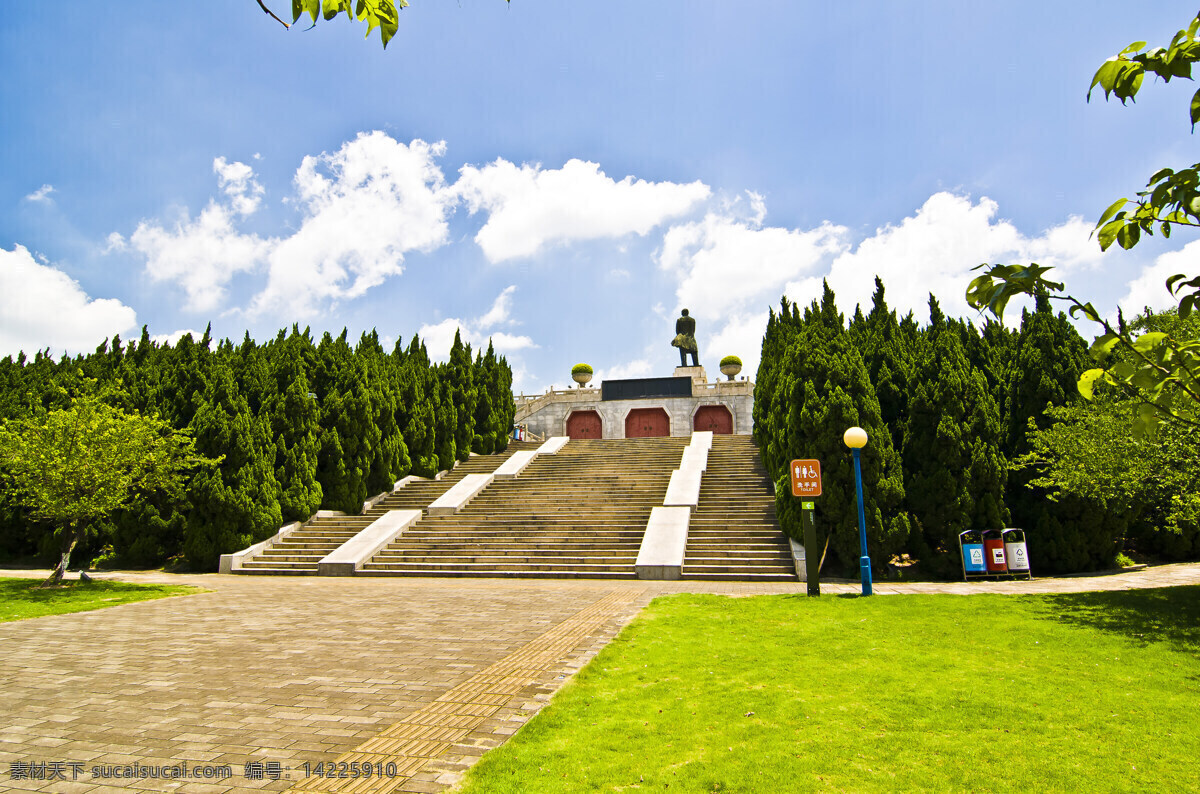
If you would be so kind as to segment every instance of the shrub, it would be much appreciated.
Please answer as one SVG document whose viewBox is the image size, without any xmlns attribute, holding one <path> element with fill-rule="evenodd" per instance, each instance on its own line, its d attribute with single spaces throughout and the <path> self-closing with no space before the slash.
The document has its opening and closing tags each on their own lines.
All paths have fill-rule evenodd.
<svg viewBox="0 0 1200 794">
<path fill-rule="evenodd" d="M 571 373 L 572 375 L 583 374 L 593 374 L 593 368 L 589 365 L 585 363 L 578 363 L 572 367 Z"/>
<path fill-rule="evenodd" d="M 723 367 L 729 365 L 734 365 L 741 366 L 743 363 L 740 358 L 734 355 L 729 355 L 722 358 L 719 365 Z"/>
</svg>

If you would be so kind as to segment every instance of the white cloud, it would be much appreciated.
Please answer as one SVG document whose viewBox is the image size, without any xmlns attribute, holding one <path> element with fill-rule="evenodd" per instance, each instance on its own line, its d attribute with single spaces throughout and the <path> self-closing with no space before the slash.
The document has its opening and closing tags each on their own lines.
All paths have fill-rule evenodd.
<svg viewBox="0 0 1200 794">
<path fill-rule="evenodd" d="M 438 323 L 431 325 L 427 324 L 420 327 L 417 333 L 425 345 L 431 358 L 436 361 L 444 361 L 448 359 L 450 349 L 456 332 L 460 332 L 464 342 L 470 342 L 469 336 L 464 329 L 465 323 L 457 318 L 446 318 Z"/>
<path fill-rule="evenodd" d="M 473 351 L 485 350 L 490 338 L 497 355 L 505 355 L 519 350 L 538 347 L 529 336 L 518 335 L 492 330 L 499 324 L 514 324 L 511 315 L 512 296 L 516 289 L 516 285 L 510 285 L 499 294 L 488 311 L 474 321 L 464 321 L 458 318 L 447 318 L 435 324 L 422 326 L 417 332 L 425 343 L 432 359 L 444 361 L 448 359 L 455 333 L 459 331 L 462 342 L 472 345 Z"/>
<path fill-rule="evenodd" d="M 593 384 L 605 380 L 616 380 L 630 378 L 640 378 L 651 377 L 654 372 L 654 365 L 648 358 L 641 358 L 624 363 L 597 370 L 594 374 Z"/>
<path fill-rule="evenodd" d="M 942 192 L 932 195 L 916 213 L 895 225 L 888 225 L 835 259 L 828 277 L 841 309 L 849 314 L 857 303 L 869 311 L 876 274 L 884 281 L 888 305 L 904 315 L 911 309 L 919 320 L 927 319 L 928 294 L 935 294 L 943 311 L 952 316 L 975 316 L 963 297 L 970 281 L 976 274 L 969 271 L 983 262 L 992 264 L 1034 261 L 1057 269 L 1049 275 L 1053 278 L 1096 266 L 1102 255 L 1096 242 L 1087 238 L 1092 228 L 1076 215 L 1036 237 L 1026 237 L 1009 220 L 997 220 L 998 204 L 985 196 L 973 204 L 969 198 Z M 787 295 L 801 301 L 802 285 L 787 284 Z"/>
<path fill-rule="evenodd" d="M 491 333 L 481 333 L 476 339 L 475 346 L 486 349 L 486 342 L 490 338 L 496 353 L 505 355 L 519 350 L 538 347 L 528 335 L 514 335 L 503 332 L 493 332 Z"/>
<path fill-rule="evenodd" d="M 193 329 L 182 329 L 166 334 L 161 334 L 151 335 L 151 341 L 158 345 L 174 345 L 185 335 L 191 335 L 194 341 L 198 341 L 203 338 L 203 332 L 197 331 Z"/>
<path fill-rule="evenodd" d="M 739 377 L 744 376 L 753 379 L 757 371 L 761 355 L 762 340 L 767 325 L 768 311 L 741 314 L 728 318 L 719 331 L 711 336 L 707 342 L 707 350 L 702 350 L 703 360 L 706 364 L 706 371 L 710 378 L 716 377 L 725 378 L 720 374 L 719 362 L 725 355 L 736 355 L 743 361 L 743 370 Z"/>
<path fill-rule="evenodd" d="M 23 246 L 16 245 L 11 252 L 0 248 L 0 354 L 15 354 L 22 350 L 29 354 L 48 347 L 54 352 L 83 352 L 92 350 L 102 341 L 118 333 L 124 333 L 136 327 L 136 312 L 116 299 L 94 299 L 87 295 L 76 281 L 60 270 L 37 262 Z"/>
<path fill-rule="evenodd" d="M 572 158 L 560 169 L 543 169 L 539 164 L 518 166 L 501 158 L 485 167 L 463 166 L 454 189 L 465 200 L 470 212 L 488 211 L 488 220 L 474 238 L 491 262 L 531 256 L 550 245 L 636 234 L 643 236 L 659 224 L 687 212 L 710 195 L 709 187 L 698 181 L 686 184 L 648 182 L 628 176 L 618 182 L 605 175 L 597 164 Z"/>
<path fill-rule="evenodd" d="M 267 271 L 267 282 L 248 307 L 251 315 L 273 310 L 293 321 L 314 315 L 338 300 L 355 298 L 400 272 L 406 252 L 432 250 L 447 241 L 447 215 L 456 202 L 433 159 L 443 153 L 444 145 L 415 140 L 405 145 L 378 131 L 360 134 L 332 154 L 305 157 L 295 175 L 297 202 L 303 215 L 299 228 L 288 237 L 264 239 L 237 229 L 234 222 L 258 211 L 264 192 L 249 165 L 217 157 L 212 164 L 224 199 L 212 201 L 194 220 L 184 211 L 172 226 L 150 221 L 141 223 L 128 242 L 147 259 L 146 269 L 152 280 L 178 283 L 187 295 L 187 310 L 211 313 L 225 302 L 230 281 L 239 273 Z M 126 242 L 116 231 L 108 237 L 108 250 L 120 250 Z"/>
<path fill-rule="evenodd" d="M 760 197 L 751 195 L 753 214 L 749 217 L 740 217 L 730 211 L 710 212 L 700 221 L 674 226 L 667 231 L 658 258 L 660 267 L 672 273 L 679 281 L 676 293 L 679 306 L 688 308 L 693 315 L 704 318 L 724 317 L 734 312 L 775 302 L 784 284 L 790 280 L 812 272 L 831 256 L 845 249 L 846 229 L 826 222 L 815 229 L 804 231 L 775 227 L 762 227 L 763 209 Z"/>
<path fill-rule="evenodd" d="M 53 200 L 49 195 L 56 190 L 51 184 L 44 184 L 33 192 L 24 196 L 24 200 L 31 202 L 38 203 L 52 204 Z"/>
<path fill-rule="evenodd" d="M 490 310 L 476 321 L 482 327 L 492 327 L 504 323 L 512 323 L 510 317 L 512 301 L 512 296 L 516 289 L 516 285 L 510 285 L 501 292 L 494 302 Z"/>
<path fill-rule="evenodd" d="M 254 178 L 254 173 L 252 167 L 240 162 L 228 163 L 223 156 L 214 160 L 213 166 L 214 172 L 218 175 L 219 187 L 226 195 L 233 210 L 242 215 L 250 215 L 258 209 L 264 192 L 263 188 Z"/>
<path fill-rule="evenodd" d="M 889 306 L 905 313 L 911 309 L 924 322 L 929 292 L 937 296 L 944 312 L 957 316 L 975 316 L 963 298 L 973 267 L 981 263 L 1035 262 L 1056 268 L 1052 275 L 1062 277 L 1097 267 L 1102 255 L 1087 223 L 1076 216 L 1033 237 L 1022 234 L 1011 222 L 997 219 L 998 205 L 986 197 L 974 203 L 968 198 L 943 192 L 932 195 L 911 217 L 876 230 L 874 234 L 852 247 L 847 228 L 827 222 L 808 230 L 763 226 L 767 210 L 762 197 L 750 192 L 709 212 L 702 220 L 673 226 L 666 232 L 658 256 L 659 266 L 676 277 L 678 307 L 687 307 L 697 319 L 701 360 L 712 369 L 723 355 L 738 355 L 744 362 L 744 374 L 752 375 L 757 369 L 768 306 L 777 305 L 780 294 L 803 306 L 822 295 L 822 280 L 828 278 L 843 312 L 851 313 L 856 303 L 868 310 L 876 274 L 884 278 Z M 1020 302 L 1015 300 L 1008 316 L 1019 318 Z"/>
<path fill-rule="evenodd" d="M 445 189 L 442 173 L 433 160 L 444 153 L 445 143 L 430 144 L 418 139 L 405 146 L 379 131 L 361 134 L 333 154 L 305 157 L 294 179 L 305 216 L 297 232 L 273 246 L 268 256 L 269 272 L 267 287 L 253 299 L 252 313 L 274 310 L 296 318 L 313 315 L 330 301 L 355 298 L 403 271 L 402 262 L 407 252 L 433 250 L 448 241 L 447 215 L 454 202 L 454 195 Z"/>
<path fill-rule="evenodd" d="M 185 310 L 196 312 L 212 312 L 224 301 L 229 283 L 235 274 L 254 270 L 265 262 L 273 242 L 251 234 L 242 234 L 233 225 L 234 210 L 213 200 L 194 220 L 184 211 L 171 228 L 164 228 L 156 222 L 142 222 L 131 236 L 129 241 L 135 249 L 146 257 L 146 271 L 153 281 L 179 283 L 187 296 Z M 109 246 L 113 245 L 114 237 L 109 235 Z"/>
<path fill-rule="evenodd" d="M 127 242 L 123 236 L 118 232 L 113 231 L 106 239 L 106 244 L 101 253 L 105 254 L 117 251 L 122 251 L 127 249 Z"/>
<path fill-rule="evenodd" d="M 1200 259 L 1200 239 L 1188 243 L 1182 249 L 1161 254 L 1134 279 L 1128 283 L 1126 295 L 1118 302 L 1127 318 L 1132 318 L 1136 314 L 1140 313 L 1148 306 L 1155 311 L 1178 306 L 1178 300 L 1172 297 L 1166 288 L 1165 283 L 1170 276 L 1181 273 L 1186 274 L 1189 279 L 1200 274 L 1200 268 L 1197 264 Z"/>
</svg>

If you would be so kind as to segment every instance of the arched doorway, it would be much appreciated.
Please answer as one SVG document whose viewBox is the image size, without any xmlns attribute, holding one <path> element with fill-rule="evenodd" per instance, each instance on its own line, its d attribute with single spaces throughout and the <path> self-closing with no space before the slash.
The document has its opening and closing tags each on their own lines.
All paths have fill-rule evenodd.
<svg viewBox="0 0 1200 794">
<path fill-rule="evenodd" d="M 733 434 L 733 416 L 727 407 L 723 405 L 700 406 L 693 418 L 693 429 L 697 431 L 711 431 L 715 434 Z"/>
<path fill-rule="evenodd" d="M 664 408 L 645 408 L 631 410 L 625 419 L 625 438 L 665 437 L 670 435 L 670 419 Z"/>
<path fill-rule="evenodd" d="M 595 410 L 586 410 L 582 411 L 573 411 L 568 418 L 566 430 L 569 437 L 574 440 L 581 439 L 599 439 L 603 437 L 603 424 L 600 416 Z"/>
</svg>

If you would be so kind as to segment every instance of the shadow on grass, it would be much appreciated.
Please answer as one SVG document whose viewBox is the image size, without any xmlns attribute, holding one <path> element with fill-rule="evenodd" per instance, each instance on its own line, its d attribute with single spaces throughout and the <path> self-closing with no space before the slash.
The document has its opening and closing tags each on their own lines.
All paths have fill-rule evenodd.
<svg viewBox="0 0 1200 794">
<path fill-rule="evenodd" d="M 1045 595 L 1038 598 L 1046 605 L 1049 618 L 1063 623 L 1111 632 L 1143 645 L 1155 642 L 1166 642 L 1176 649 L 1194 652 L 1200 650 L 1200 585 L 1154 589 Z"/>
</svg>

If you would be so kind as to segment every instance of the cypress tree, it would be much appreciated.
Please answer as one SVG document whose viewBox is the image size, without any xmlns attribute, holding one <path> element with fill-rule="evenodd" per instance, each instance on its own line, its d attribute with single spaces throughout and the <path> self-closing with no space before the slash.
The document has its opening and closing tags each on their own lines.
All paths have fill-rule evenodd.
<svg viewBox="0 0 1200 794">
<path fill-rule="evenodd" d="M 305 521 L 318 509 L 322 501 L 323 493 L 317 474 L 321 432 L 319 421 L 320 411 L 314 395 L 310 397 L 310 386 L 304 366 L 305 358 L 301 348 L 311 347 L 311 340 L 298 334 L 294 326 L 292 335 L 284 340 L 281 336 L 271 348 L 271 393 L 265 408 L 275 442 L 274 468 L 281 490 L 280 505 L 283 522 Z"/>
<path fill-rule="evenodd" d="M 496 437 L 495 429 L 496 419 L 492 399 L 492 382 L 496 375 L 494 371 L 494 352 L 489 339 L 488 354 L 492 361 L 486 361 L 481 353 L 477 353 L 474 367 L 474 378 L 477 388 L 477 398 L 474 414 L 474 433 L 471 450 L 478 454 L 491 454 L 495 451 Z"/>
<path fill-rule="evenodd" d="M 411 469 L 411 463 L 397 418 L 400 397 L 397 379 L 393 373 L 391 360 L 387 357 L 379 343 L 377 332 L 373 330 L 362 335 L 355 354 L 364 367 L 373 411 L 374 422 L 379 434 L 378 440 L 375 444 L 366 484 L 369 495 L 392 490 L 396 480 L 408 474 Z"/>
<path fill-rule="evenodd" d="M 414 334 L 406 354 L 393 353 L 393 357 L 401 360 L 399 385 L 401 393 L 398 422 L 411 460 L 412 473 L 424 477 L 432 477 L 438 472 L 438 458 L 436 444 L 436 407 L 438 396 L 435 375 L 431 370 L 427 351 L 418 336 Z"/>
<path fill-rule="evenodd" d="M 931 318 L 914 367 L 908 409 L 909 416 L 903 451 L 906 501 L 909 511 L 920 531 L 913 534 L 910 550 L 923 559 L 931 559 L 931 551 L 941 559 L 934 563 L 948 573 L 957 563 L 959 533 L 967 529 L 1002 529 L 1007 515 L 1002 506 L 1006 466 L 999 449 L 1000 417 L 982 373 L 971 367 L 963 349 L 961 331 L 945 318 L 932 294 L 929 299 Z"/>
<path fill-rule="evenodd" d="M 454 436 L 457 459 L 463 461 L 468 459 L 474 439 L 475 406 L 478 398 L 474 381 L 470 346 L 462 343 L 459 330 L 456 330 L 455 338 L 450 351 L 449 360 L 444 370 L 450 389 L 450 393 L 457 421 Z"/>
<path fill-rule="evenodd" d="M 776 483 L 777 510 L 782 527 L 793 537 L 800 537 L 800 511 L 798 501 L 790 495 L 788 463 L 793 458 L 817 458 L 822 464 L 824 491 L 818 504 L 818 524 L 830 533 L 830 547 L 845 569 L 857 568 L 859 545 L 856 495 L 852 455 L 843 442 L 844 430 L 856 425 L 866 429 L 871 440 L 862 452 L 865 513 L 869 548 L 873 563 L 881 567 L 903 546 L 909 531 L 907 519 L 900 511 L 904 495 L 899 455 L 893 449 L 864 361 L 851 340 L 836 309 L 833 293 L 826 284 L 821 304 L 814 303 L 805 313 L 803 323 L 770 367 L 778 366 L 767 431 L 771 435 L 772 463 L 768 468 Z"/>
<path fill-rule="evenodd" d="M 195 413 L 191 426 L 198 451 L 211 457 L 225 456 L 218 470 L 202 472 L 194 476 L 188 489 L 191 505 L 187 520 L 184 554 L 195 569 L 208 570 L 215 568 L 220 554 L 235 551 L 270 536 L 281 525 L 280 490 L 273 471 L 274 447 L 269 438 L 269 427 L 262 417 L 255 417 L 234 382 L 229 361 L 220 352 L 215 358 L 211 380 Z"/>
<path fill-rule="evenodd" d="M 434 367 L 437 399 L 437 406 L 435 416 L 435 445 L 438 470 L 449 470 L 454 467 L 456 459 L 456 434 L 459 424 L 453 398 L 453 387 L 449 381 L 449 376 L 444 366 Z"/>
<path fill-rule="evenodd" d="M 850 327 L 851 337 L 860 351 L 880 404 L 881 416 L 891 435 L 894 449 L 902 449 L 905 442 L 904 431 L 907 423 L 909 388 L 914 361 L 913 340 L 905 337 L 894 310 L 889 310 L 886 302 L 884 284 L 877 275 L 870 313 L 864 318 L 860 313 Z"/>
</svg>

